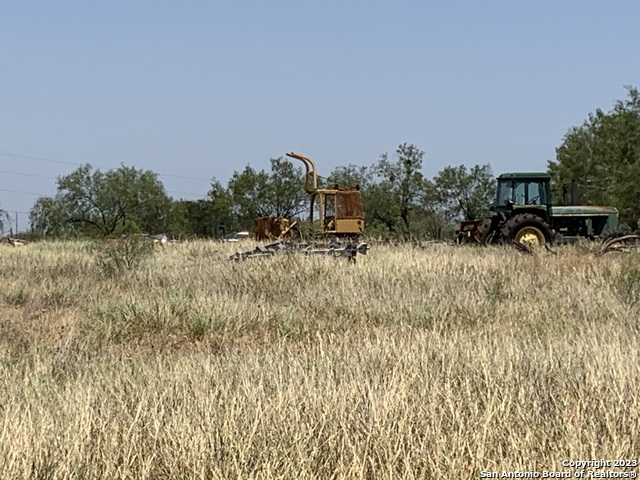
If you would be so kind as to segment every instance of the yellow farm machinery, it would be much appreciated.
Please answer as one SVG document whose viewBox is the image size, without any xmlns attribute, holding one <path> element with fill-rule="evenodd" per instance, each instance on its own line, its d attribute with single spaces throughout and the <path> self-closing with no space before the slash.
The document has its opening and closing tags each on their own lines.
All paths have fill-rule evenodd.
<svg viewBox="0 0 640 480">
<path fill-rule="evenodd" d="M 256 239 L 276 239 L 276 241 L 266 246 L 259 246 L 251 251 L 235 254 L 230 258 L 237 261 L 249 258 L 270 256 L 283 251 L 290 253 L 315 254 L 346 257 L 353 262 L 357 254 L 366 254 L 369 248 L 368 244 L 360 241 L 365 225 L 363 203 L 359 187 L 342 187 L 335 185 L 331 188 L 319 188 L 316 164 L 312 159 L 300 153 L 292 152 L 285 154 L 290 158 L 301 161 L 305 167 L 304 189 L 309 195 L 309 213 L 308 220 L 313 229 L 314 238 L 325 243 L 297 244 L 284 239 L 291 233 L 298 222 L 280 218 L 273 219 L 267 217 L 256 219 Z"/>
</svg>

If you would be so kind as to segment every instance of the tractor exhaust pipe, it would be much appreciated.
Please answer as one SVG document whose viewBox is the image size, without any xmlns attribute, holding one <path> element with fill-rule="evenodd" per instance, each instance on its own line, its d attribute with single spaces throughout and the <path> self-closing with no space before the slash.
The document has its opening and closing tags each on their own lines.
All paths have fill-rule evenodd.
<svg viewBox="0 0 640 480">
<path fill-rule="evenodd" d="M 572 206 L 579 205 L 579 199 L 578 184 L 575 180 L 571 180 L 571 204 Z"/>
</svg>

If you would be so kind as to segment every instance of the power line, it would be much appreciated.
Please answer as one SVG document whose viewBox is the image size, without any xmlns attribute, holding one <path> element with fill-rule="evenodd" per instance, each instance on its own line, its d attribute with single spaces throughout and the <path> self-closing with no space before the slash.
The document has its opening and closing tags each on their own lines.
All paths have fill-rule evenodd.
<svg viewBox="0 0 640 480">
<path fill-rule="evenodd" d="M 74 162 L 64 161 L 32 156 L 2 152 L 0 152 L 0 156 L 10 157 L 17 158 L 33 160 L 45 162 L 80 166 L 85 165 L 80 163 Z M 160 173 L 153 171 L 159 176 L 173 178 L 204 181 L 210 182 L 211 178 L 196 177 L 177 175 L 172 174 Z M 106 169 L 114 167 L 96 166 L 98 168 Z"/>
<path fill-rule="evenodd" d="M 0 153 L 0 156 L 34 160 L 52 163 L 81 166 L 82 164 L 77 163 L 23 155 L 6 153 Z M 7 175 L 12 175 L 35 178 L 39 178 L 53 180 L 58 180 L 58 178 L 44 175 L 34 174 L 23 172 L 0 170 L 0 174 Z M 0 189 L 0 192 L 28 195 L 43 198 L 52 198 L 52 195 L 20 190 L 6 189 Z M 210 179 L 159 173 L 153 172 L 160 176 L 191 180 L 211 181 Z M 190 195 L 202 198 L 206 198 L 207 194 L 203 193 L 176 191 L 165 190 L 167 194 L 182 195 Z M 16 215 L 15 221 L 16 225 L 16 231 L 18 228 L 18 214 L 27 215 L 31 213 L 7 208 L 2 208 L 9 213 Z M 14 223 L 13 218 L 10 223 Z"/>
<path fill-rule="evenodd" d="M 211 180 L 212 179 L 208 179 L 196 177 L 182 176 L 178 175 L 166 174 L 154 172 L 155 173 L 159 176 L 166 177 L 182 179 L 193 180 L 197 180 L 210 182 Z"/>
<path fill-rule="evenodd" d="M 202 197 L 207 196 L 207 194 L 197 193 L 192 192 L 188 192 L 170 191 L 168 190 L 165 192 L 173 194 L 185 195 L 204 196 Z"/>
<path fill-rule="evenodd" d="M 54 180 L 58 180 L 58 178 L 54 177 L 47 176 L 34 174 L 25 173 L 12 171 L 8 171 L 0 170 L 0 174 L 14 175 L 30 177 L 48 179 Z M 167 193 L 183 195 L 204 196 L 208 195 L 205 193 L 188 192 L 178 191 L 174 191 L 166 190 Z M 12 193 L 32 193 L 30 192 L 19 192 L 15 191 Z M 0 190 L 1 191 L 7 191 L 5 190 Z"/>
<path fill-rule="evenodd" d="M 18 172 L 4 171 L 0 170 L 0 174 L 16 175 L 23 176 L 39 178 L 57 180 L 57 178 L 53 177 L 46 176 L 34 174 L 24 173 Z"/>
<path fill-rule="evenodd" d="M 51 198 L 53 196 L 51 195 L 43 194 L 39 193 L 22 191 L 17 190 L 1 189 L 0 190 L 2 192 L 14 193 L 23 194 L 33 195 L 35 196 Z"/>
<path fill-rule="evenodd" d="M 23 191 L 18 190 L 4 189 L 0 189 L 0 192 L 13 193 L 23 194 L 37 196 L 41 197 L 52 198 L 53 195 L 44 194 L 40 193 Z M 206 197 L 207 195 L 206 193 L 184 192 L 170 191 L 166 191 L 166 193 L 186 195 L 192 195 L 200 197 Z"/>
<path fill-rule="evenodd" d="M 81 166 L 83 164 L 73 162 L 63 161 L 43 158 L 37 157 L 18 154 L 6 153 L 0 152 L 0 156 L 4 156 L 18 158 L 34 160 L 55 163 L 73 165 Z"/>
</svg>

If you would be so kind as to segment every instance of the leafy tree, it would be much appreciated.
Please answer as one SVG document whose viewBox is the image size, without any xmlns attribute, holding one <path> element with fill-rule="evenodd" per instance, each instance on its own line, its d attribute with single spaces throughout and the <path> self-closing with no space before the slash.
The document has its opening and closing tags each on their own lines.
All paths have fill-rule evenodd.
<svg viewBox="0 0 640 480">
<path fill-rule="evenodd" d="M 289 161 L 282 158 L 276 159 L 271 159 L 271 173 L 268 180 L 267 198 L 269 201 L 270 207 L 269 214 L 275 216 L 282 216 L 286 218 L 297 217 L 307 209 L 309 196 L 304 189 L 304 177 L 301 168 L 297 168 Z"/>
<path fill-rule="evenodd" d="M 74 225 L 69 222 L 64 203 L 59 199 L 48 197 L 39 197 L 36 201 L 29 214 L 32 227 L 32 231 L 38 235 L 45 236 L 62 237 L 73 234 Z"/>
<path fill-rule="evenodd" d="M 256 217 L 266 216 L 269 209 L 267 205 L 267 191 L 268 175 L 265 171 L 257 172 L 251 167 L 247 165 L 241 173 L 234 172 L 228 183 L 227 191 L 230 197 L 233 208 L 233 212 L 243 226 L 247 228 L 251 225 Z"/>
<path fill-rule="evenodd" d="M 395 161 L 390 160 L 388 154 L 381 155 L 377 163 L 370 167 L 351 165 L 337 167 L 324 182 L 329 186 L 336 184 L 341 186 L 360 187 L 366 216 L 366 230 L 368 235 L 385 237 L 402 235 L 421 236 L 440 238 L 445 227 L 441 212 L 436 208 L 434 201 L 425 202 L 426 192 L 432 184 L 420 173 L 424 153 L 415 146 L 404 143 L 397 148 Z"/>
<path fill-rule="evenodd" d="M 52 198 L 39 198 L 30 213 L 31 222 L 35 231 L 40 234 L 61 234 L 103 236 L 113 234 L 142 231 L 148 233 L 159 233 L 167 230 L 171 200 L 167 195 L 162 184 L 155 173 L 124 166 L 117 169 L 104 172 L 92 168 L 89 163 L 80 167 L 68 175 L 58 178 L 57 195 Z"/>
<path fill-rule="evenodd" d="M 168 218 L 172 200 L 166 193 L 163 185 L 158 179 L 157 174 L 151 171 L 138 170 L 132 167 L 122 167 L 104 173 L 104 188 L 109 190 L 111 194 L 105 198 L 110 200 L 118 207 L 118 211 L 122 217 L 122 227 L 126 229 L 129 222 L 134 223 L 144 233 L 155 233 L 166 232 L 168 225 Z"/>
<path fill-rule="evenodd" d="M 395 235 L 399 233 L 400 208 L 391 184 L 385 181 L 380 181 L 371 184 L 362 192 L 363 198 L 363 205 L 366 217 L 365 218 L 367 231 L 377 236 L 385 236 L 389 234 Z"/>
<path fill-rule="evenodd" d="M 223 196 L 222 190 L 218 184 L 218 204 L 229 201 L 231 205 L 231 210 L 246 228 L 253 224 L 254 218 L 267 216 L 271 217 L 280 216 L 287 218 L 298 216 L 307 209 L 308 195 L 304 190 L 304 177 L 301 169 L 294 167 L 292 163 L 282 158 L 271 159 L 271 173 L 262 170 L 258 172 L 248 166 L 240 173 L 234 172 Z"/>
<path fill-rule="evenodd" d="M 454 229 L 449 220 L 442 211 L 427 204 L 426 206 L 416 207 L 414 211 L 414 219 L 412 222 L 412 230 L 415 237 L 434 239 L 452 238 Z"/>
<path fill-rule="evenodd" d="M 381 155 L 374 169 L 380 181 L 371 188 L 371 204 L 367 212 L 376 220 L 386 225 L 390 231 L 395 231 L 399 219 L 402 231 L 406 234 L 411 234 L 411 210 L 417 206 L 422 195 L 428 183 L 421 173 L 422 163 L 424 152 L 416 147 L 405 142 L 396 149 L 396 161 L 392 162 L 386 153 Z"/>
<path fill-rule="evenodd" d="M 214 236 L 223 235 L 228 232 L 239 229 L 237 211 L 234 207 L 232 196 L 228 189 L 224 187 L 219 181 L 213 179 L 209 193 L 212 223 L 214 230 Z"/>
<path fill-rule="evenodd" d="M 359 187 L 363 192 L 372 183 L 372 174 L 366 166 L 358 166 L 350 163 L 349 165 L 336 167 L 327 178 L 325 183 L 328 186 L 338 185 L 345 188 L 354 188 Z"/>
<path fill-rule="evenodd" d="M 495 191 L 495 184 L 490 165 L 475 165 L 469 170 L 463 165 L 457 167 L 447 166 L 434 177 L 432 185 L 427 194 L 427 199 L 429 203 L 435 202 L 447 218 L 454 221 L 479 219 L 487 215 L 491 201 Z"/>
<path fill-rule="evenodd" d="M 576 180 L 580 188 L 580 202 L 587 204 L 614 205 L 620 210 L 621 221 L 628 224 L 634 229 L 638 228 L 638 220 L 640 216 L 640 184 L 638 180 L 640 176 L 640 94 L 635 87 L 627 86 L 628 98 L 616 102 L 612 110 L 606 113 L 599 109 L 590 114 L 581 126 L 571 128 L 565 136 L 562 145 L 556 149 L 556 160 L 548 162 L 548 169 L 553 178 L 554 198 L 561 199 L 563 186 L 568 186 L 572 180 Z"/>
<path fill-rule="evenodd" d="M 213 237 L 217 236 L 218 225 L 214 213 L 213 203 L 209 200 L 179 200 L 174 202 L 171 208 L 169 234 L 174 237 L 181 237 L 185 236 L 194 237 Z"/>
</svg>

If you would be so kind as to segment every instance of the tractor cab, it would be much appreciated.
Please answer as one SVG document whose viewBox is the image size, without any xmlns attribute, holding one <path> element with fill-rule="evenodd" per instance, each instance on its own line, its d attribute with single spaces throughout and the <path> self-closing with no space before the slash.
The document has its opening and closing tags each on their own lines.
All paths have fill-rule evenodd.
<svg viewBox="0 0 640 480">
<path fill-rule="evenodd" d="M 500 241 L 514 241 L 532 243 L 540 243 L 551 242 L 553 235 L 550 223 L 551 202 L 550 175 L 542 172 L 518 172 L 501 174 L 497 179 L 495 197 L 490 209 L 490 216 L 480 220 L 462 222 L 460 228 L 456 233 L 457 237 L 456 241 L 460 243 L 492 243 Z"/>
<path fill-rule="evenodd" d="M 530 209 L 538 211 L 545 211 L 551 206 L 550 175 L 543 173 L 507 173 L 499 176 L 497 180 L 496 196 L 490 210 L 496 213 L 505 213 L 514 210 Z"/>
<path fill-rule="evenodd" d="M 480 243 L 517 242 L 532 246 L 555 242 L 569 243 L 584 238 L 595 238 L 616 230 L 618 222 L 618 212 L 614 207 L 602 206 L 579 206 L 577 200 L 577 184 L 572 184 L 572 201 L 570 206 L 553 206 L 550 184 L 551 178 L 547 173 L 525 173 L 504 173 L 497 178 L 496 193 L 494 201 L 490 208 L 491 215 L 485 219 L 463 222 L 456 233 L 458 243 Z"/>
</svg>

